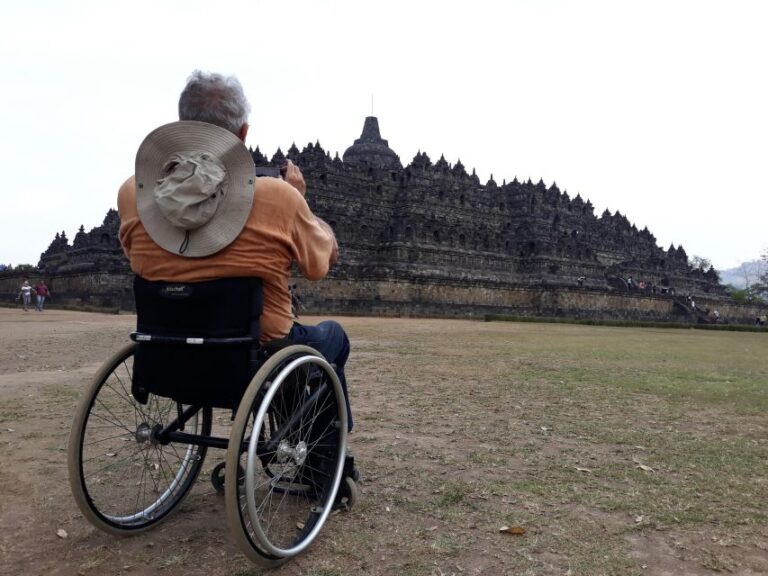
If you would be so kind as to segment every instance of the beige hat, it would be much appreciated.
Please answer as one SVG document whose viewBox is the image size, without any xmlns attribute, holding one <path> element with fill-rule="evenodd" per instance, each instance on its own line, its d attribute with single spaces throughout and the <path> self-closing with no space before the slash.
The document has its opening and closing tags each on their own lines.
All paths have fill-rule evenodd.
<svg viewBox="0 0 768 576">
<path fill-rule="evenodd" d="M 167 251 L 187 257 L 203 257 L 216 253 L 234 241 L 243 228 L 251 210 L 254 193 L 255 166 L 250 153 L 238 137 L 224 128 L 198 121 L 180 121 L 161 126 L 153 131 L 144 139 L 137 152 L 135 170 L 137 207 L 140 220 L 153 241 Z"/>
</svg>

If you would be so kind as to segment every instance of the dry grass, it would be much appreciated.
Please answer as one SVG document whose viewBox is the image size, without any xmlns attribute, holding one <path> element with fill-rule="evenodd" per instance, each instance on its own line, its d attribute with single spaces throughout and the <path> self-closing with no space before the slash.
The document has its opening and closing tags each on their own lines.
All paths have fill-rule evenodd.
<svg viewBox="0 0 768 576">
<path fill-rule="evenodd" d="M 348 370 L 356 422 L 351 442 L 364 474 L 364 500 L 351 512 L 333 517 L 311 550 L 273 573 L 304 576 L 485 574 L 546 575 L 768 574 L 768 372 L 765 334 L 597 327 L 547 324 L 344 318 L 354 348 Z M 47 353 L 44 365 L 66 370 L 59 380 L 34 371 L 43 362 L 28 353 L 18 361 L 19 378 L 13 381 L 14 366 L 3 365 L 5 391 L 0 388 L 0 432 L 10 427 L 17 432 L 0 434 L 0 479 L 4 493 L 20 497 L 0 509 L 4 524 L 30 517 L 32 523 L 13 538 L 0 540 L 0 550 L 18 573 L 196 574 L 254 576 L 261 573 L 236 552 L 225 528 L 223 504 L 204 477 L 182 508 L 182 513 L 153 532 L 119 541 L 94 532 L 77 513 L 69 494 L 60 450 L 81 376 L 108 355 L 129 330 L 132 318 L 119 317 L 73 331 L 71 341 Z M 526 533 L 518 536 L 499 532 L 500 526 L 520 526 Z M 55 538 L 52 522 L 71 533 L 66 542 Z M 41 540 L 52 556 L 67 559 L 54 565 L 40 553 Z M 210 470 L 224 455 L 214 449 L 203 470 Z M 39 378 L 33 394 L 20 393 Z M 229 421 L 222 416 L 216 424 L 226 429 Z"/>
<path fill-rule="evenodd" d="M 393 573 L 422 557 L 444 571 L 479 566 L 486 573 L 648 574 L 656 540 L 644 541 L 643 534 L 663 535 L 674 551 L 662 561 L 705 572 L 715 554 L 728 557 L 737 569 L 768 570 L 764 541 L 768 532 L 768 447 L 765 415 L 768 410 L 768 368 L 756 361 L 767 343 L 765 335 L 556 325 L 422 321 L 406 324 L 383 320 L 355 327 L 358 413 L 362 423 L 355 443 L 375 455 L 365 466 L 371 477 L 367 496 L 379 505 L 372 513 L 381 515 L 382 504 L 397 512 L 390 525 L 401 525 L 402 543 L 417 543 Z M 501 525 L 519 525 L 527 529 L 526 537 L 517 538 L 495 532 Z M 752 566 L 742 555 L 745 548 L 757 554 Z M 360 536 L 360 545 L 377 537 L 370 533 Z"/>
</svg>

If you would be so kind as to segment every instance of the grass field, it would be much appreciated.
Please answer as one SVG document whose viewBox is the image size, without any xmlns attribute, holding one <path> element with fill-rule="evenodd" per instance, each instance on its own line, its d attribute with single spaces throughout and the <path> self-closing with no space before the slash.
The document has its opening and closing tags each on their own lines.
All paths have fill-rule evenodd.
<svg viewBox="0 0 768 576">
<path fill-rule="evenodd" d="M 393 401 L 373 415 L 377 424 L 355 441 L 370 441 L 381 458 L 369 465 L 393 505 L 400 506 L 415 532 L 437 526 L 427 539 L 434 554 L 465 568 L 489 558 L 495 557 L 488 572 L 601 574 L 684 573 L 674 565 L 681 561 L 690 574 L 714 570 L 753 573 L 768 572 L 768 368 L 765 363 L 766 335 L 536 324 L 411 322 L 406 330 L 394 320 L 356 327 L 360 370 L 377 384 L 357 396 L 362 405 L 384 401 L 380 388 L 389 390 Z M 483 553 L 483 541 L 503 525 L 524 527 L 524 538 L 494 533 Z M 426 563 L 413 570 L 425 574 Z"/>
<path fill-rule="evenodd" d="M 364 499 L 351 512 L 333 516 L 316 543 L 301 557 L 272 573 L 280 575 L 337 576 L 364 574 L 421 575 L 475 574 L 546 575 L 641 575 L 768 574 L 768 334 L 470 321 L 343 318 L 354 348 L 348 369 L 356 426 L 350 440 L 363 472 Z M 133 319 L 116 316 L 62 339 L 70 313 L 60 312 L 61 319 L 26 332 L 15 323 L 13 344 L 0 352 L 0 430 L 15 429 L 0 436 L 0 478 L 4 492 L 40 494 L 0 508 L 4 525 L 23 515 L 42 525 L 51 518 L 71 534 L 67 541 L 56 540 L 55 530 L 36 530 L 46 536 L 24 548 L 20 539 L 0 539 L 0 547 L 13 567 L 32 573 L 49 564 L 34 559 L 41 542 L 68 561 L 52 574 L 198 574 L 247 576 L 261 574 L 237 553 L 225 529 L 223 505 L 204 476 L 179 513 L 160 530 L 120 542 L 94 532 L 79 515 L 67 490 L 65 469 L 48 431 L 33 423 L 36 402 L 46 406 L 45 423 L 67 422 L 82 384 L 76 373 L 87 373 L 124 339 Z M 44 358 L 21 354 L 26 341 L 48 344 L 44 374 L 60 369 L 66 376 L 56 380 L 37 375 Z M 23 466 L 39 467 L 42 474 L 20 472 L 21 461 L 15 454 L 48 453 L 46 461 L 25 458 Z M 39 397 L 10 393 L 8 385 L 33 386 L 39 380 Z M 223 452 L 213 451 L 204 470 L 223 460 Z"/>
</svg>

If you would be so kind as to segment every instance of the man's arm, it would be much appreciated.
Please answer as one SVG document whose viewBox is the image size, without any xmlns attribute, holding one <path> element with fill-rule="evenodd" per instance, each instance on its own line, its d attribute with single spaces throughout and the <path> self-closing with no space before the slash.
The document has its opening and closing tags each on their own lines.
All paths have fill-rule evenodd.
<svg viewBox="0 0 768 576">
<path fill-rule="evenodd" d="M 301 195 L 305 197 L 306 191 L 306 184 L 302 173 L 299 167 L 295 165 L 292 161 L 288 160 L 284 180 L 298 190 Z M 339 255 L 338 244 L 334 232 L 330 225 L 315 215 L 314 217 L 317 223 L 324 232 L 330 237 L 332 244 L 331 253 L 329 257 L 329 266 L 336 263 Z"/>
<path fill-rule="evenodd" d="M 130 176 L 120 187 L 117 200 L 118 213 L 120 217 L 121 221 L 137 216 L 135 189 L 135 180 L 134 176 Z"/>
<path fill-rule="evenodd" d="M 331 238 L 332 242 L 332 249 L 331 254 L 329 260 L 329 265 L 333 265 L 338 261 L 339 253 L 338 244 L 333 230 L 330 225 L 320 218 L 315 216 L 317 223 L 328 233 Z"/>
<path fill-rule="evenodd" d="M 305 277 L 310 280 L 320 280 L 326 275 L 331 265 L 338 258 L 338 250 L 335 237 L 330 226 L 312 213 L 304 198 L 297 194 L 295 198 L 296 202 L 296 212 L 293 221 L 291 236 L 293 252 L 293 257 Z"/>
<path fill-rule="evenodd" d="M 123 249 L 125 256 L 130 259 L 130 235 L 128 229 L 123 227 L 125 223 L 133 219 L 138 220 L 138 215 L 136 203 L 135 186 L 135 179 L 133 175 L 120 186 L 117 199 L 118 211 L 121 223 L 119 233 L 119 240 Z"/>
</svg>

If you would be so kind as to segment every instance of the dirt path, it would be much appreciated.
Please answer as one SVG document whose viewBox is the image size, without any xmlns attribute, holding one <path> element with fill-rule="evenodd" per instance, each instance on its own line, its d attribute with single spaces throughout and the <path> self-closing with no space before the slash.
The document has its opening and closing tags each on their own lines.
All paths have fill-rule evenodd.
<svg viewBox="0 0 768 576">
<path fill-rule="evenodd" d="M 608 442 L 584 431 L 568 431 L 566 422 L 585 422 L 594 408 L 591 400 L 556 395 L 538 375 L 551 368 L 526 345 L 532 337 L 546 339 L 585 328 L 427 320 L 344 318 L 354 349 L 349 368 L 357 426 L 351 441 L 364 472 L 364 501 L 351 512 L 332 517 L 317 542 L 303 555 L 272 573 L 279 575 L 333 576 L 367 574 L 429 575 L 468 574 L 649 574 L 653 575 L 768 574 L 768 521 L 750 509 L 738 510 L 747 524 L 729 531 L 716 517 L 674 526 L 611 503 L 601 495 L 635 490 L 636 459 L 649 447 Z M 125 540 L 97 532 L 82 518 L 69 492 L 65 449 L 74 408 L 84 384 L 108 356 L 126 342 L 135 317 L 49 310 L 40 313 L 0 308 L 0 556 L 0 575 L 156 574 L 209 576 L 259 574 L 234 547 L 227 530 L 223 499 L 212 490 L 207 474 L 225 456 L 221 450 L 210 451 L 200 479 L 178 514 L 155 530 Z M 765 422 L 746 416 L 738 425 L 752 427 L 757 448 L 764 451 Z M 620 420 L 626 412 L 608 407 L 594 418 Z M 527 531 L 522 537 L 499 532 L 501 525 L 520 525 Z M 628 472 L 597 478 L 596 470 L 623 466 Z M 766 484 L 766 468 L 755 471 L 755 482 Z M 494 352 L 496 344 L 517 352 L 513 356 Z M 676 415 L 675 427 L 687 427 L 685 416 Z"/>
</svg>

